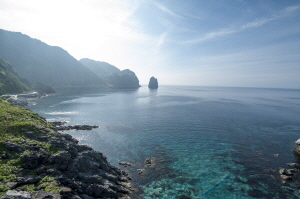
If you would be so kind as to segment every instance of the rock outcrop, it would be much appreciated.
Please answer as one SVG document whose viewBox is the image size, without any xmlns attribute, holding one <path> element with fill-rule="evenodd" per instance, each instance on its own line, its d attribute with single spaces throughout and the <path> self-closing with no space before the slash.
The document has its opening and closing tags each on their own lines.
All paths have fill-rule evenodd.
<svg viewBox="0 0 300 199">
<path fill-rule="evenodd" d="M 5 152 L 0 155 L 0 159 L 12 159 L 18 152 L 29 151 L 24 155 L 22 155 L 20 163 L 22 168 L 13 181 L 4 183 L 6 186 L 11 188 L 0 198 L 9 198 L 13 195 L 17 196 L 20 194 L 25 198 L 82 198 L 86 199 L 99 198 L 128 198 L 132 190 L 130 186 L 128 173 L 117 168 L 111 165 L 103 154 L 94 150 L 88 146 L 83 145 L 79 145 L 77 140 L 70 135 L 59 133 L 50 128 L 35 126 L 30 129 L 22 129 L 25 139 L 18 143 L 10 142 L 0 143 L 5 148 Z M 56 182 L 59 188 L 57 192 L 45 191 L 42 181 L 49 176 Z M 30 185 L 34 187 L 34 192 L 24 192 L 21 187 L 25 185 Z M 50 145 L 53 149 L 53 153 L 47 153 L 43 147 L 45 145 Z M 44 143 L 44 145 L 38 144 L 35 141 Z"/>
<path fill-rule="evenodd" d="M 285 182 L 288 180 L 291 180 L 296 177 L 297 178 L 299 178 L 300 174 L 300 164 L 296 163 L 287 163 L 287 166 L 291 168 L 291 169 L 280 168 L 279 171 L 280 176 L 284 183 Z M 299 139 L 294 143 L 296 143 L 296 147 L 292 150 L 298 155 L 300 155 L 300 139 Z"/>
<path fill-rule="evenodd" d="M 155 77 L 151 77 L 148 85 L 148 88 L 153 89 L 157 89 L 158 87 L 158 82 L 156 78 Z"/>
<path fill-rule="evenodd" d="M 299 139 L 294 143 L 296 143 L 296 147 L 292 150 L 297 154 L 300 155 L 300 139 Z"/>
<path fill-rule="evenodd" d="M 53 122 L 50 122 L 52 125 L 56 127 L 55 130 L 57 131 L 74 130 L 92 130 L 94 128 L 99 128 L 99 126 L 95 125 L 71 125 L 65 126 L 63 125 L 67 123 L 68 122 L 63 122 L 57 121 Z"/>
<path fill-rule="evenodd" d="M 133 89 L 138 88 L 140 87 L 138 78 L 137 77 L 134 72 L 128 69 L 126 69 L 116 73 L 114 73 L 107 77 L 107 80 L 106 80 L 109 85 L 114 88 L 118 88 Z"/>
</svg>

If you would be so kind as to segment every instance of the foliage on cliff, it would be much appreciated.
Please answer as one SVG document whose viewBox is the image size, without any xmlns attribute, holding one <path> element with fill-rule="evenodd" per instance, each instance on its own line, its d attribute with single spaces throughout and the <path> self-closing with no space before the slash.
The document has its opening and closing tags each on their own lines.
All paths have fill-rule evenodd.
<svg viewBox="0 0 300 199">
<path fill-rule="evenodd" d="M 12 32 L 0 29 L 0 56 L 13 65 L 15 70 L 21 77 L 29 80 L 33 84 L 36 82 L 40 82 L 48 86 L 64 87 L 67 86 L 101 86 L 105 83 L 99 77 L 83 65 L 66 51 L 60 47 L 47 45 L 47 44 L 39 40 L 31 38 L 24 34 L 17 32 Z"/>
<path fill-rule="evenodd" d="M 91 60 L 93 59 L 84 58 L 82 59 L 80 59 L 79 62 L 80 62 L 101 78 L 105 78 L 110 75 L 114 73 L 117 73 L 121 71 L 116 67 L 106 62 Z"/>
<path fill-rule="evenodd" d="M 9 64 L 1 58 L 0 59 L 0 95 L 6 94 L 21 93 L 28 91 L 30 91 L 30 88 L 23 83 L 22 82 L 19 77 L 16 73 L 12 68 L 10 64 Z"/>
<path fill-rule="evenodd" d="M 37 114 L 26 109 L 0 100 L 0 195 L 10 198 L 11 192 L 25 191 L 31 198 L 39 199 L 46 198 L 126 198 L 130 194 L 132 190 L 130 185 L 128 173 L 120 170 L 110 164 L 102 153 L 98 152 L 87 146 L 78 144 L 78 140 L 74 139 L 71 135 L 57 132 L 51 124 Z"/>
<path fill-rule="evenodd" d="M 126 70 L 123 70 L 118 73 L 114 73 L 107 77 L 107 80 L 108 84 L 115 88 L 138 88 L 140 87 L 138 78 L 137 77 L 135 74 L 135 73 L 128 69 L 124 69 Z"/>
<path fill-rule="evenodd" d="M 22 131 L 22 129 L 34 129 L 34 126 L 46 126 L 51 127 L 53 126 L 37 114 L 29 110 L 19 106 L 13 105 L 4 101 L 0 99 L 0 164 L 0 196 L 7 190 L 11 188 L 6 184 L 17 179 L 17 174 L 21 172 L 29 172 L 24 170 L 21 166 L 23 157 L 31 152 L 31 149 L 26 149 L 29 144 L 35 145 L 44 149 L 48 153 L 53 153 L 58 151 L 49 144 L 30 139 L 31 138 L 26 137 Z M 49 176 L 45 176 L 45 178 L 40 180 L 39 185 L 41 184 L 52 187 L 51 191 L 54 191 L 58 188 L 55 180 L 49 181 Z M 27 150 L 15 150 L 10 151 L 5 147 L 5 143 L 13 143 L 22 148 Z M 30 191 L 34 186 L 34 184 L 28 184 L 21 188 L 26 191 Z M 9 154 L 9 158 L 5 157 Z M 28 174 L 34 174 L 33 172 Z"/>
</svg>

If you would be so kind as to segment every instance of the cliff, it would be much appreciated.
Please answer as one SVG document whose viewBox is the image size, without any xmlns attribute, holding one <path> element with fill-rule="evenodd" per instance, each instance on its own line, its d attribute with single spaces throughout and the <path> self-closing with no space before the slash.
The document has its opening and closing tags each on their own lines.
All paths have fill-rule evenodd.
<svg viewBox="0 0 300 199">
<path fill-rule="evenodd" d="M 114 88 L 126 88 L 130 89 L 134 88 L 138 88 L 140 87 L 138 78 L 137 77 L 135 74 L 135 73 L 128 69 L 126 69 L 116 73 L 114 73 L 108 76 L 106 80 L 109 85 Z"/>
<path fill-rule="evenodd" d="M 127 89 L 136 88 L 140 87 L 138 78 L 137 77 L 134 72 L 128 69 L 121 71 L 116 67 L 110 64 L 105 62 L 97 61 L 86 58 L 80 60 L 80 62 L 100 77 L 111 87 L 116 88 L 123 88 Z"/>
<path fill-rule="evenodd" d="M 78 141 L 67 134 L 63 134 L 56 132 L 54 127 L 43 118 L 29 110 L 7 103 L 0 99 L 0 129 L 1 133 L 0 142 L 0 194 L 1 198 L 8 198 L 19 195 L 25 198 L 84 198 L 88 199 L 97 198 L 128 198 L 131 191 L 128 174 L 111 165 L 103 154 L 94 150 L 87 146 L 78 144 Z"/>
</svg>

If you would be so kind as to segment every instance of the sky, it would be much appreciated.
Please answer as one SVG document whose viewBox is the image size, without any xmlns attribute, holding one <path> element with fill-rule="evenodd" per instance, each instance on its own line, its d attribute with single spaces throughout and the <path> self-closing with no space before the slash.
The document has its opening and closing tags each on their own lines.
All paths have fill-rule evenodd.
<svg viewBox="0 0 300 199">
<path fill-rule="evenodd" d="M 148 84 L 150 77 L 155 76 L 160 84 L 171 85 L 220 86 L 280 88 L 295 88 L 300 89 L 300 0 L 294 0 L 175 0 L 42 0 L 0 0 L 0 28 L 11 31 L 21 32 L 46 43 L 52 46 L 60 46 L 77 59 L 86 58 L 107 62 L 114 65 L 120 69 L 129 69 L 135 72 L 141 84 Z"/>
</svg>

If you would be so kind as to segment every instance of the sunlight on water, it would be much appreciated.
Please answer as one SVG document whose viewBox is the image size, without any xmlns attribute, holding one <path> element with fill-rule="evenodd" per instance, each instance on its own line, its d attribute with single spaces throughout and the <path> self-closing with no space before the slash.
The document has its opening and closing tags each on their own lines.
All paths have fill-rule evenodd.
<svg viewBox="0 0 300 199">
<path fill-rule="evenodd" d="M 37 100 L 30 108 L 45 117 L 50 121 L 68 121 L 68 125 L 77 124 L 99 125 L 100 128 L 89 131 L 65 131 L 79 140 L 81 144 L 86 144 L 104 153 L 112 164 L 129 171 L 133 178 L 132 182 L 140 186 L 134 194 L 134 198 L 140 198 L 209 199 L 220 198 L 224 199 L 239 198 L 249 199 L 254 198 L 299 198 L 298 179 L 284 184 L 278 173 L 279 167 L 287 168 L 286 163 L 298 161 L 292 152 L 295 142 L 300 137 L 300 90 L 238 88 L 202 87 L 161 87 L 156 91 L 151 91 L 143 87 L 137 90 L 123 90 L 97 91 L 85 93 L 81 90 L 73 90 L 69 92 L 61 91 L 58 95 Z M 133 166 L 125 168 L 117 164 L 122 161 L 132 162 Z M 148 158 L 152 158 L 153 164 L 148 168 L 143 162 Z M 138 174 L 141 168 L 144 173 Z"/>
</svg>

